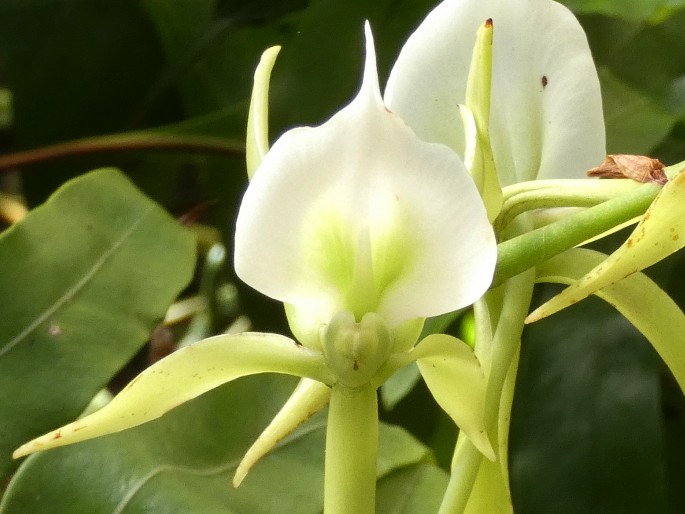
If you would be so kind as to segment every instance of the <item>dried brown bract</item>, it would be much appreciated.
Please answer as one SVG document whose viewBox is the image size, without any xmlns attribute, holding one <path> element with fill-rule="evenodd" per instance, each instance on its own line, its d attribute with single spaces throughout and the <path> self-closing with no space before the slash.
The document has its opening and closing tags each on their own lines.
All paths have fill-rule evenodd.
<svg viewBox="0 0 685 514">
<path fill-rule="evenodd" d="M 612 179 L 617 178 L 628 178 L 642 183 L 653 182 L 663 185 L 667 183 L 668 179 L 664 171 L 664 164 L 657 159 L 639 155 L 635 155 L 618 154 L 616 155 L 608 155 L 604 162 L 599 166 L 591 169 L 587 171 L 587 175 L 591 177 L 608 178 Z"/>
</svg>

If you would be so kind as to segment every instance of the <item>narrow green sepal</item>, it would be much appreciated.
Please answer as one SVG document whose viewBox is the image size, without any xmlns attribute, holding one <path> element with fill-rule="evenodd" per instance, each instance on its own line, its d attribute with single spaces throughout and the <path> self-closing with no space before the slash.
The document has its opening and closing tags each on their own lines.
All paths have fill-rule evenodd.
<svg viewBox="0 0 685 514">
<path fill-rule="evenodd" d="M 635 273 L 624 279 L 596 291 L 595 294 L 613 306 L 646 337 L 671 371 L 684 394 L 685 392 L 685 347 L 682 343 L 682 338 L 685 331 L 685 315 L 677 304 L 655 283 L 643 273 Z M 606 261 L 606 255 L 592 250 L 578 248 L 567 251 L 553 258 L 536 268 L 536 281 L 571 284 L 581 278 L 594 268 Z"/>
<path fill-rule="evenodd" d="M 135 378 L 106 406 L 92 414 L 26 443 L 14 452 L 13 457 L 17 458 L 38 451 L 74 443 L 120 431 L 156 419 L 175 407 L 225 383 L 244 376 L 267 372 L 283 373 L 310 378 L 329 384 L 334 383 L 334 378 L 327 368 L 322 354 L 299 345 L 289 338 L 274 334 L 245 333 L 236 335 L 222 335 L 203 340 L 173 353 L 145 370 Z"/>
<path fill-rule="evenodd" d="M 478 30 L 466 88 L 465 105 L 460 105 L 460 112 L 464 126 L 465 140 L 465 150 L 464 161 L 478 188 L 485 204 L 489 219 L 492 223 L 499 214 L 503 201 L 502 192 L 494 161 L 489 135 L 490 102 L 491 98 L 493 24 L 490 18 Z"/>
<path fill-rule="evenodd" d="M 437 402 L 469 438 L 477 449 L 491 460 L 496 460 L 496 455 L 488 436 L 485 424 L 485 403 L 486 381 L 479 362 L 471 348 L 465 343 L 447 334 L 433 334 L 421 341 L 412 353 L 417 357 L 416 361 L 426 384 Z"/>
<path fill-rule="evenodd" d="M 255 72 L 248 118 L 246 144 L 246 162 L 248 178 L 252 178 L 269 148 L 268 129 L 268 97 L 270 76 L 277 56 L 281 48 L 280 46 L 275 46 L 264 51 Z"/>
<path fill-rule="evenodd" d="M 329 401 L 331 389 L 327 385 L 307 378 L 302 378 L 288 400 L 246 453 L 237 468 L 232 482 L 234 487 L 239 487 L 243 480 L 254 465 L 274 448 L 276 444 L 326 405 Z"/>
<path fill-rule="evenodd" d="M 440 406 L 469 438 L 477 449 L 490 460 L 495 460 L 496 456 L 487 432 L 485 422 L 485 404 L 487 383 L 484 372 L 478 359 L 470 346 L 456 338 L 445 334 L 432 334 L 423 339 L 409 352 L 395 353 L 389 357 L 373 379 L 373 384 L 377 387 L 398 370 L 411 362 L 415 361 L 432 395 Z"/>
</svg>

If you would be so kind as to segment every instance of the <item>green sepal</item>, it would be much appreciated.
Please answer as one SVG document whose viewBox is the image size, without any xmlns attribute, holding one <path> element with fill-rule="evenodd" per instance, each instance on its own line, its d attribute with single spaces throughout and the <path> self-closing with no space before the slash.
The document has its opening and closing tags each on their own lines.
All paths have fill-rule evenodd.
<svg viewBox="0 0 685 514">
<path fill-rule="evenodd" d="M 470 346 L 456 338 L 445 334 L 432 334 L 423 339 L 411 352 L 392 354 L 375 378 L 379 384 L 397 370 L 415 360 L 429 389 L 437 402 L 482 453 L 491 460 L 495 460 L 495 454 L 488 436 L 484 418 L 486 383 L 485 375 L 478 360 Z"/>
<path fill-rule="evenodd" d="M 267 454 L 283 439 L 324 407 L 329 401 L 331 389 L 326 385 L 314 380 L 303 377 L 287 401 L 254 443 L 248 450 L 236 469 L 232 484 L 238 488 L 252 467 L 263 457 Z"/>
<path fill-rule="evenodd" d="M 490 104 L 491 96 L 493 27 L 492 20 L 487 20 L 478 30 L 469 72 L 465 97 L 465 105 L 460 105 L 460 112 L 464 126 L 465 142 L 465 150 L 464 161 L 475 182 L 484 201 L 490 222 L 496 219 L 502 206 L 503 198 L 492 151 L 489 135 Z"/>
<path fill-rule="evenodd" d="M 681 343 L 685 332 L 685 315 L 674 301 L 655 283 L 643 273 L 636 273 L 616 283 L 598 290 L 594 294 L 603 299 L 613 306 L 647 338 L 673 374 L 681 389 L 685 394 L 685 346 Z M 538 267 L 536 281 L 569 284 L 573 283 L 603 261 L 607 255 L 587 249 L 571 249 L 557 256 Z"/>
<path fill-rule="evenodd" d="M 255 72 L 248 118 L 246 144 L 246 160 L 248 179 L 252 178 L 269 148 L 268 127 L 268 97 L 270 77 L 277 56 L 281 48 L 280 46 L 275 46 L 264 51 Z"/>
<path fill-rule="evenodd" d="M 172 409 L 218 386 L 244 376 L 267 372 L 283 373 L 310 378 L 331 384 L 335 380 L 327 368 L 322 354 L 299 345 L 289 338 L 274 334 L 244 333 L 236 335 L 223 335 L 210 338 L 186 347 L 157 362 L 133 379 L 112 401 L 99 411 L 26 443 L 14 452 L 13 457 L 17 458 L 38 451 L 74 443 L 127 429 L 157 418 Z"/>
</svg>

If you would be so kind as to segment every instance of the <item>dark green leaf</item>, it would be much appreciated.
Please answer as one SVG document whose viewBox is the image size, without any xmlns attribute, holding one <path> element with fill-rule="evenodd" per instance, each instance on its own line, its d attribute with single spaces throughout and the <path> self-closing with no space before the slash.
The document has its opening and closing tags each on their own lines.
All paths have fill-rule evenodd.
<svg viewBox="0 0 685 514">
<path fill-rule="evenodd" d="M 63 186 L 45 203 L 0 236 L 0 259 L 3 269 L 0 279 L 0 297 L 5 298 L 0 311 L 0 464 L 3 476 L 12 468 L 10 453 L 21 443 L 77 416 L 90 400 L 135 353 L 147 339 L 156 321 L 162 318 L 168 306 L 191 278 L 194 265 L 195 243 L 193 237 L 165 212 L 141 193 L 118 170 L 102 169 L 73 180 Z"/>
<path fill-rule="evenodd" d="M 677 120 L 676 116 L 669 112 L 646 94 L 629 87 L 614 76 L 607 68 L 600 69 L 607 136 L 607 154 L 644 154 L 649 155 L 652 149 L 668 135 Z"/>
<path fill-rule="evenodd" d="M 517 512 L 523 514 L 544 512 L 641 514 L 666 512 L 665 476 L 658 358 L 647 342 L 618 314 L 598 300 L 591 298 L 561 313 L 529 326 L 523 344 L 511 425 L 510 444 L 511 458 L 510 465 L 513 501 Z"/>
<path fill-rule="evenodd" d="M 448 474 L 431 463 L 424 462 L 415 465 L 404 467 L 379 480 L 377 495 L 377 512 L 383 514 L 387 513 L 398 514 L 429 514 L 437 512 L 448 481 Z"/>
<path fill-rule="evenodd" d="M 577 13 L 599 13 L 632 20 L 645 20 L 652 17 L 663 17 L 678 9 L 682 8 L 685 4 L 682 0 L 562 0 L 564 4 Z"/>
</svg>

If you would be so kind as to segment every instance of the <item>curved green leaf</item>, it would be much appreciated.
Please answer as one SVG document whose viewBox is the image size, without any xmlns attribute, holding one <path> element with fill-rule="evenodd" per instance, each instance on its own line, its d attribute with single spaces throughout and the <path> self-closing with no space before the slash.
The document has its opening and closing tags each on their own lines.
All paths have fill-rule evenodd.
<svg viewBox="0 0 685 514">
<path fill-rule="evenodd" d="M 681 388 L 685 393 L 685 345 L 682 338 L 685 333 L 685 316 L 676 303 L 647 276 L 641 273 L 636 273 L 620 281 L 595 292 L 595 294 L 612 305 L 628 319 L 650 342 L 672 372 Z M 537 281 L 570 284 L 577 280 L 595 266 L 601 265 L 605 255 L 601 253 L 585 249 L 572 249 L 548 261 L 537 268 Z"/>
<path fill-rule="evenodd" d="M 5 299 L 0 308 L 0 423 L 0 471 L 5 474 L 11 467 L 10 453 L 21 442 L 77 416 L 93 397 L 147 340 L 155 323 L 162 318 L 169 305 L 192 276 L 195 257 L 194 238 L 117 170 L 103 168 L 68 182 L 43 205 L 35 209 L 23 220 L 0 235 L 0 261 L 4 270 L 0 275 L 0 296 Z"/>
<path fill-rule="evenodd" d="M 243 333 L 235 335 L 222 335 L 209 338 L 177 351 L 146 369 L 129 383 L 109 404 L 92 414 L 26 443 L 13 453 L 16 458 L 38 451 L 74 443 L 127 429 L 157 418 L 177 406 L 223 384 L 244 376 L 266 372 L 285 373 L 312 378 L 329 384 L 334 381 L 325 364 L 325 360 L 322 354 L 303 347 L 286 337 L 274 334 Z"/>
<path fill-rule="evenodd" d="M 561 293 L 541 306 L 528 316 L 526 322 L 530 323 L 552 314 L 587 297 L 595 292 L 659 261 L 685 246 L 685 204 L 682 199 L 685 188 L 685 172 L 673 176 L 654 200 L 631 235 L 620 248 Z"/>
</svg>

